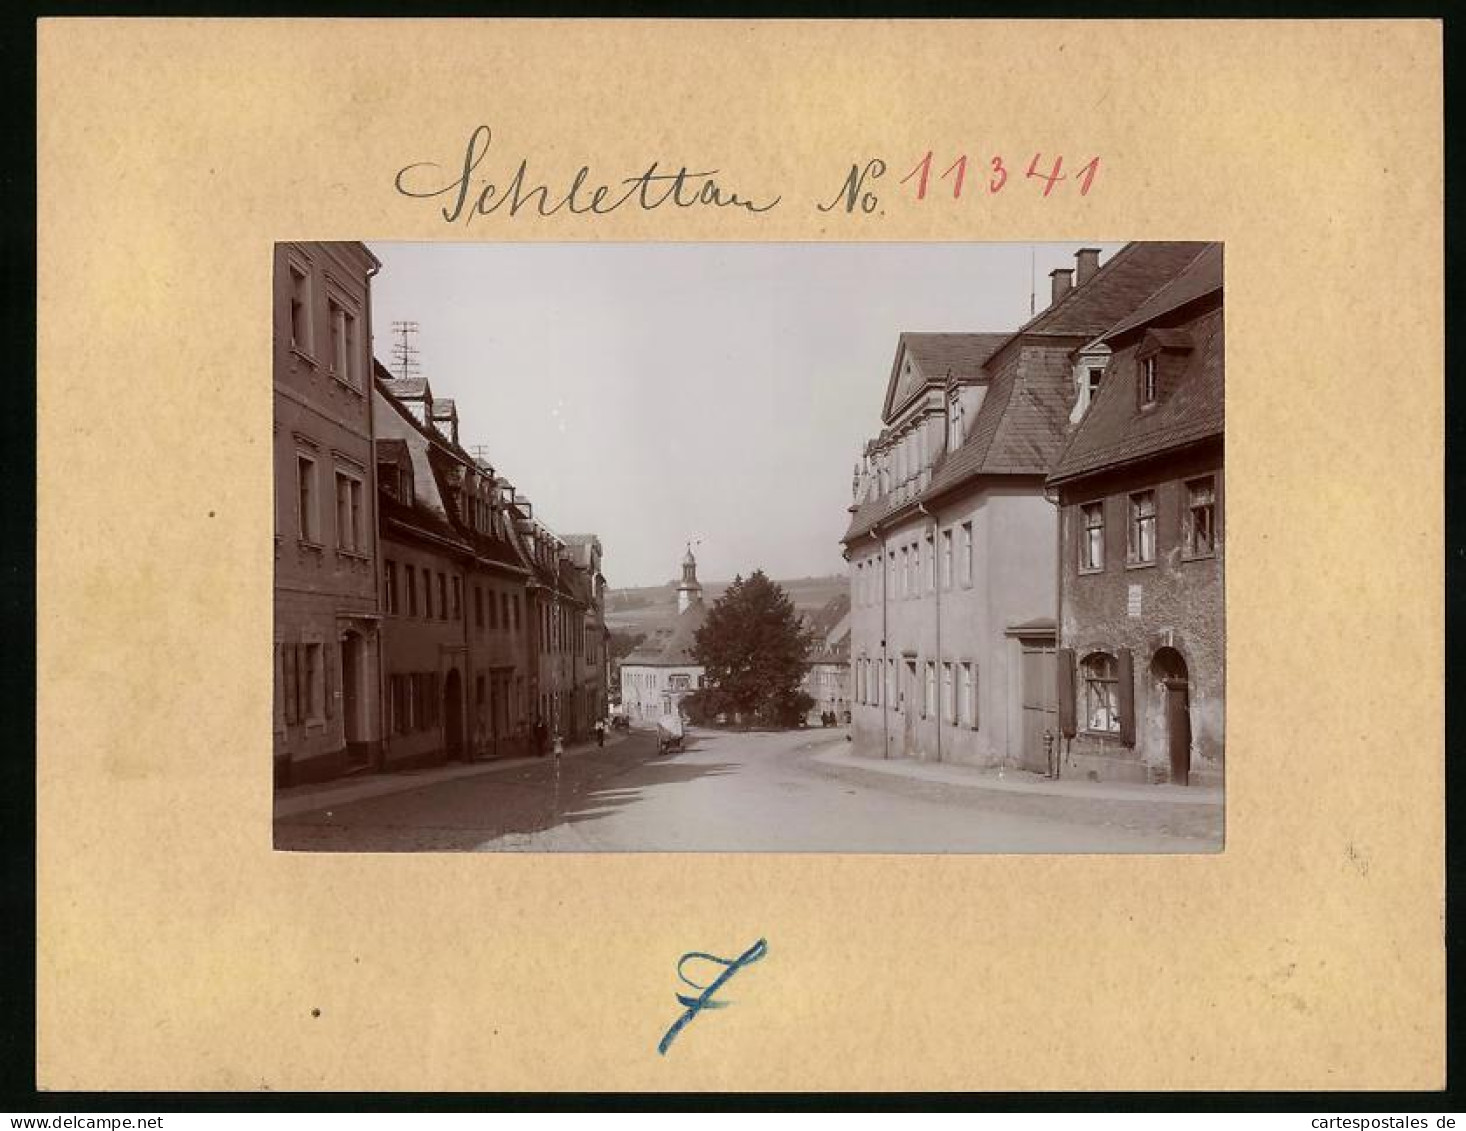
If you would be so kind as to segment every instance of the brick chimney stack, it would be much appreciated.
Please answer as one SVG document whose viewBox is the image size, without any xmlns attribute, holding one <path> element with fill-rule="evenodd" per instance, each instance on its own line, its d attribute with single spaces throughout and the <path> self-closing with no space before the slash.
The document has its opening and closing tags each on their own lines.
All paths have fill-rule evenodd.
<svg viewBox="0 0 1466 1131">
<path fill-rule="evenodd" d="M 1051 306 L 1055 305 L 1072 289 L 1074 269 L 1056 269 L 1050 272 L 1052 285 Z"/>
<path fill-rule="evenodd" d="M 1075 286 L 1082 286 L 1096 273 L 1099 267 L 1099 249 L 1093 248 L 1082 248 L 1075 253 L 1076 267 Z"/>
</svg>

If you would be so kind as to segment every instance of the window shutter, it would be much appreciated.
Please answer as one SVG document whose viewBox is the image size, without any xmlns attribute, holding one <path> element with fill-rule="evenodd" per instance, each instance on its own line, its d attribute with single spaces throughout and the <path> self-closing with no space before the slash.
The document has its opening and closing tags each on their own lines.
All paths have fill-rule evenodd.
<svg viewBox="0 0 1466 1131">
<path fill-rule="evenodd" d="M 1074 738 L 1077 732 L 1075 653 L 1073 649 L 1063 648 L 1055 652 L 1057 662 L 1056 681 L 1058 705 L 1059 727 L 1063 736 L 1068 739 Z"/>
<path fill-rule="evenodd" d="M 1129 648 L 1121 648 L 1118 652 L 1118 700 L 1120 733 L 1121 741 L 1125 746 L 1134 748 L 1136 740 L 1134 678 L 1133 654 Z"/>
<path fill-rule="evenodd" d="M 338 694 L 337 684 L 336 661 L 338 650 L 334 644 L 328 643 L 322 646 L 322 659 L 324 674 L 325 714 L 328 719 L 334 718 L 336 714 L 336 698 Z"/>
<path fill-rule="evenodd" d="M 297 647 L 292 644 L 280 645 L 283 655 L 283 688 L 285 720 L 287 724 L 299 723 L 299 716 L 297 700 Z"/>
</svg>

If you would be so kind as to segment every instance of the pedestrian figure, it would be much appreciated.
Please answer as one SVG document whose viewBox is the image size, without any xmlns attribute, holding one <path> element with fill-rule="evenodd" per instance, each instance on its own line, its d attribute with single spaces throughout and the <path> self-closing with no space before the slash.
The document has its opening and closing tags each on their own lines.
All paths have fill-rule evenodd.
<svg viewBox="0 0 1466 1131">
<path fill-rule="evenodd" d="M 541 718 L 536 721 L 533 730 L 536 756 L 543 757 L 547 751 L 548 731 L 544 722 Z"/>
<path fill-rule="evenodd" d="M 604 747 L 606 728 L 604 719 L 598 719 L 595 724 L 595 732 L 598 747 Z"/>
<path fill-rule="evenodd" d="M 555 760 L 558 763 L 564 752 L 563 737 L 557 732 L 554 738 L 553 751 Z"/>
</svg>

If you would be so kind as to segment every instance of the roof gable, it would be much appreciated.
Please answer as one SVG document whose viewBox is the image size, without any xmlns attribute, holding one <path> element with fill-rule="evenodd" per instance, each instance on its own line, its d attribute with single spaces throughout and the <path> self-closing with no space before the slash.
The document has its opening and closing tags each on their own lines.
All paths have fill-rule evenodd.
<svg viewBox="0 0 1466 1131">
<path fill-rule="evenodd" d="M 899 336 L 882 413 L 883 420 L 889 424 L 926 386 L 942 386 L 949 379 L 959 383 L 979 383 L 985 380 L 983 365 L 1008 337 L 1008 333 L 943 333 L 903 332 Z"/>
</svg>

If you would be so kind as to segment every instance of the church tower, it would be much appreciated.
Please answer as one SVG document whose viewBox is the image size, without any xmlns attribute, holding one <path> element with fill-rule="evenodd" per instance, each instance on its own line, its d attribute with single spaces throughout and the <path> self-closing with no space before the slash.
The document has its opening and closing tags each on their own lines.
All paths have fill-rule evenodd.
<svg viewBox="0 0 1466 1131">
<path fill-rule="evenodd" d="M 679 615 L 691 607 L 702 603 L 702 588 L 696 577 L 696 561 L 689 544 L 682 563 L 682 577 L 677 589 Z"/>
</svg>

